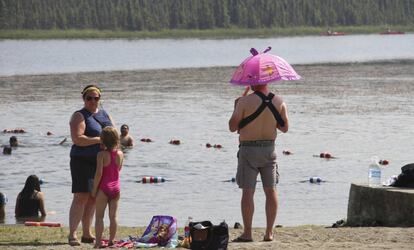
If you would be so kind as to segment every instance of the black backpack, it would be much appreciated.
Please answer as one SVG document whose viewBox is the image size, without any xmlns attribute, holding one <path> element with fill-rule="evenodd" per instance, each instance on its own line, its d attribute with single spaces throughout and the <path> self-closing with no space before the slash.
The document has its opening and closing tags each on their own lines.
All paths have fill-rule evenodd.
<svg viewBox="0 0 414 250">
<path fill-rule="evenodd" d="M 193 250 L 226 250 L 228 244 L 229 238 L 229 234 L 228 225 L 223 221 L 218 225 L 214 225 L 209 221 L 204 221 L 200 222 L 194 222 L 190 223 L 190 233 L 191 237 L 190 248 Z M 201 224 L 201 226 L 199 225 L 196 224 Z"/>
<path fill-rule="evenodd" d="M 414 163 L 413 163 L 405 165 L 401 168 L 402 172 L 397 178 L 397 179 L 394 184 L 390 185 L 396 187 L 407 187 L 414 188 Z"/>
</svg>

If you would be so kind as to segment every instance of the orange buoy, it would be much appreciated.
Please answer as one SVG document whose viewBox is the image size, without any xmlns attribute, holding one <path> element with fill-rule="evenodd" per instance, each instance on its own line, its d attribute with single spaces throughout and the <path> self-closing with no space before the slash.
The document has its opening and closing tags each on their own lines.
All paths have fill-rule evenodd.
<svg viewBox="0 0 414 250">
<path fill-rule="evenodd" d="M 312 156 L 322 158 L 329 159 L 337 159 L 337 157 L 334 157 L 331 153 L 327 152 L 323 152 L 318 155 L 314 155 Z"/>
<path fill-rule="evenodd" d="M 57 222 L 42 222 L 30 221 L 26 221 L 25 224 L 25 226 L 39 226 L 56 227 L 61 227 L 61 224 Z"/>
<path fill-rule="evenodd" d="M 144 184 L 149 183 L 158 183 L 165 182 L 165 179 L 163 177 L 157 176 L 144 176 L 143 178 L 142 176 L 142 181 L 140 181 Z"/>
<path fill-rule="evenodd" d="M 180 145 L 181 141 L 180 143 L 180 140 L 170 140 L 170 142 L 168 143 L 175 145 Z"/>
<path fill-rule="evenodd" d="M 379 160 L 379 164 L 382 165 L 388 165 L 389 163 L 389 161 L 384 159 L 385 160 Z"/>
</svg>

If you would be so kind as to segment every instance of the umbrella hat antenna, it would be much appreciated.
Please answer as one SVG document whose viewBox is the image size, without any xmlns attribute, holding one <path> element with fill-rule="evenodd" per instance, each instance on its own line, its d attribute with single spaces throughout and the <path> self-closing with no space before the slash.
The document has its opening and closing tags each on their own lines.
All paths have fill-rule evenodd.
<svg viewBox="0 0 414 250">
<path fill-rule="evenodd" d="M 250 53 L 254 56 L 258 55 L 259 54 L 257 50 L 255 48 L 251 48 L 250 51 Z M 271 50 L 271 47 L 269 46 L 261 53 L 266 53 Z"/>
<path fill-rule="evenodd" d="M 266 53 L 271 50 L 271 47 L 269 46 L 262 52 L 265 53 Z"/>
<path fill-rule="evenodd" d="M 255 48 L 251 48 L 250 51 L 250 53 L 254 56 L 258 55 L 259 54 L 257 50 Z"/>
</svg>

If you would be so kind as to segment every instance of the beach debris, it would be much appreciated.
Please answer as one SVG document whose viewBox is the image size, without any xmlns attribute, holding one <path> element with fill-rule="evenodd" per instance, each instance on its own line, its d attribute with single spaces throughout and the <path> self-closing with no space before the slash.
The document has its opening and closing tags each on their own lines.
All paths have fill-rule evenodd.
<svg viewBox="0 0 414 250">
<path fill-rule="evenodd" d="M 5 129 L 4 128 L 3 133 L 26 133 L 25 129 L 21 128 L 15 128 L 13 129 Z"/>
<path fill-rule="evenodd" d="M 393 176 L 389 177 L 390 178 L 382 183 L 384 186 L 390 186 L 394 185 L 397 180 L 398 180 L 398 176 L 396 175 L 391 175 Z"/>
<path fill-rule="evenodd" d="M 141 181 L 138 181 L 144 184 L 149 183 L 159 183 L 164 182 L 167 180 L 163 177 L 157 176 L 144 176 Z"/>
<path fill-rule="evenodd" d="M 139 141 L 144 142 L 153 142 L 152 139 L 148 138 L 143 138 Z"/>
<path fill-rule="evenodd" d="M 289 150 L 284 150 L 281 152 L 285 155 L 290 155 L 293 153 Z"/>
<path fill-rule="evenodd" d="M 173 145 L 180 145 L 181 144 L 180 140 L 170 140 L 170 142 L 169 143 Z"/>
<path fill-rule="evenodd" d="M 336 221 L 334 224 L 333 222 L 332 228 L 343 227 L 346 225 L 346 220 L 344 219 L 343 219 Z"/>
<path fill-rule="evenodd" d="M 55 135 L 50 131 L 48 131 L 47 134 L 47 136 Z"/>
<path fill-rule="evenodd" d="M 243 227 L 239 222 L 235 222 L 234 227 L 234 229 L 243 229 Z"/>
<path fill-rule="evenodd" d="M 384 166 L 389 164 L 389 161 L 384 159 L 385 160 L 379 160 L 378 164 L 379 162 L 379 164 Z"/>
</svg>

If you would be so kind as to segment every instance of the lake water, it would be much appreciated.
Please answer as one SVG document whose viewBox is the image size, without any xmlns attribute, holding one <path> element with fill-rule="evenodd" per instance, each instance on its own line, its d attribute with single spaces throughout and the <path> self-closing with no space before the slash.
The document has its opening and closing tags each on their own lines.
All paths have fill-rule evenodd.
<svg viewBox="0 0 414 250">
<path fill-rule="evenodd" d="M 70 142 L 57 145 L 65 137 L 69 137 L 69 118 L 73 111 L 81 108 L 80 90 L 89 82 L 99 82 L 103 89 L 103 106 L 114 118 L 118 127 L 123 123 L 129 124 L 131 133 L 137 140 L 136 147 L 125 152 L 126 158 L 121 176 L 122 192 L 119 215 L 120 226 L 145 226 L 155 214 L 167 214 L 177 217 L 180 227 L 190 214 L 197 220 L 211 220 L 216 223 L 224 219 L 231 225 L 242 221 L 240 213 L 240 191 L 234 183 L 224 181 L 233 178 L 236 170 L 237 134 L 229 133 L 227 123 L 232 111 L 234 99 L 241 94 L 242 89 L 228 85 L 228 81 L 235 67 L 247 54 L 239 52 L 239 56 L 232 67 L 193 68 L 116 72 L 78 73 L 54 75 L 0 77 L 0 129 L 22 127 L 28 132 L 17 136 L 24 146 L 15 149 L 10 156 L 0 154 L 0 190 L 8 195 L 6 224 L 16 223 L 13 216 L 15 199 L 28 175 L 36 174 L 45 181 L 41 188 L 45 193 L 47 210 L 54 210 L 57 214 L 48 216 L 47 220 L 68 224 L 68 213 L 71 200 L 69 160 Z M 400 63 L 358 64 L 321 66 L 305 65 L 294 67 L 304 79 L 294 82 L 286 82 L 272 86 L 272 90 L 282 95 L 289 108 L 291 126 L 288 133 L 279 135 L 276 143 L 280 174 L 278 224 L 284 225 L 317 224 L 328 225 L 346 216 L 349 188 L 352 182 L 366 183 L 368 166 L 371 156 L 376 155 L 391 162 L 383 171 L 384 178 L 400 173 L 400 167 L 413 161 L 412 139 L 411 134 L 414 129 L 413 106 L 414 84 L 413 61 Z M 229 49 L 218 45 L 224 43 L 240 46 L 242 51 L 248 51 L 250 47 L 262 47 L 268 42 L 253 39 L 249 44 L 247 39 L 227 41 L 196 41 L 201 44 L 210 43 L 224 53 Z M 92 41 L 2 41 L 0 46 L 41 46 L 65 43 L 67 48 L 84 43 L 92 45 Z M 254 226 L 261 227 L 265 226 L 264 197 L 260 183 L 258 183 L 255 199 L 256 203 Z M 81 71 L 78 68 L 65 67 L 65 59 L 71 56 L 68 48 L 66 55 L 54 63 L 51 72 Z M 39 58 L 40 69 L 25 62 L 26 71 L 18 74 L 41 73 L 51 63 Z M 136 182 L 146 175 L 163 176 L 169 181 L 159 184 L 142 184 Z M 326 160 L 312 156 L 327 150 L 339 159 Z M 149 42 L 116 40 L 112 41 L 94 41 L 98 44 L 124 44 Z M 327 181 L 319 185 L 300 182 L 317 175 Z M 408 48 L 406 57 L 398 56 L 394 59 L 414 59 L 412 48 Z M 0 133 L 0 144 L 6 144 L 11 134 Z M 222 149 L 205 148 L 206 142 L 223 145 Z M 315 37 L 316 40 L 335 42 L 341 39 Z M 179 139 L 183 144 L 176 146 L 167 143 L 172 139 Z M 90 61 L 81 63 L 90 71 L 95 69 Z M 143 143 L 138 140 L 147 137 L 153 139 L 154 143 Z M 287 156 L 281 153 L 289 148 L 294 154 Z M 230 59 L 223 57 L 223 65 L 230 63 Z M 300 62 L 316 60 L 303 57 Z M 47 136 L 46 131 L 52 131 L 55 135 Z M 15 54 L 14 61 L 22 60 Z M 1 65 L 7 64 L 2 56 Z M 178 46 L 181 42 L 171 41 Z M 190 61 L 185 55 L 182 60 Z M 55 53 L 65 54 L 63 50 Z"/>
<path fill-rule="evenodd" d="M 409 59 L 414 58 L 414 33 L 404 35 L 355 35 L 331 37 L 321 36 L 295 37 L 256 39 L 216 40 L 185 39 L 179 40 L 162 39 L 132 40 L 42 40 L 37 41 L 29 40 L 0 40 L 0 75 L 12 75 L 96 71 L 152 69 L 194 67 L 231 66 L 237 65 L 250 54 L 249 49 L 253 46 L 260 51 L 269 46 L 273 47 L 271 52 L 284 58 L 291 64 L 306 64 L 336 62 L 363 62 L 376 60 Z"/>
</svg>

